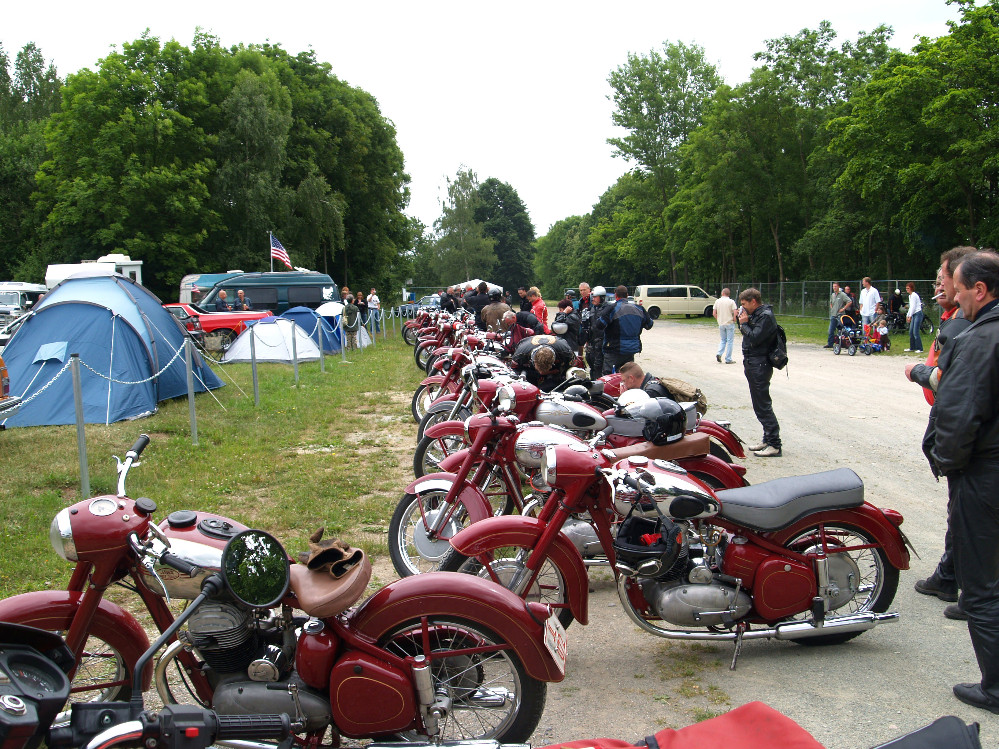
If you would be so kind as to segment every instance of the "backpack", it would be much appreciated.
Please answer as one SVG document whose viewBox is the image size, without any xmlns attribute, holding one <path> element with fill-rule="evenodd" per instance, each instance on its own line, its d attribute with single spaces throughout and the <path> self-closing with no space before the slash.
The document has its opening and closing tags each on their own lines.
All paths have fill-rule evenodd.
<svg viewBox="0 0 999 749">
<path fill-rule="evenodd" d="M 787 340 L 785 331 L 781 325 L 777 324 L 776 327 L 777 330 L 773 345 L 768 355 L 768 359 L 771 365 L 777 369 L 782 369 L 788 364 L 787 345 Z"/>
</svg>

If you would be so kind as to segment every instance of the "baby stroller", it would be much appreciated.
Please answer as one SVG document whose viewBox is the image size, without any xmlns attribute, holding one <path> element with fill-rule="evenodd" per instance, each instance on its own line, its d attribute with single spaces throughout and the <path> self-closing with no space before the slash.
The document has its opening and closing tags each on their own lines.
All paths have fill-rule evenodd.
<svg viewBox="0 0 999 749">
<path fill-rule="evenodd" d="M 859 348 L 864 344 L 864 336 L 863 331 L 852 316 L 845 314 L 841 316 L 835 335 L 833 345 L 833 353 L 839 355 L 842 350 L 846 348 L 850 356 L 854 356 Z"/>
<path fill-rule="evenodd" d="M 863 325 L 863 340 L 861 345 L 861 349 L 865 355 L 870 355 L 875 352 L 890 351 L 891 342 L 887 333 L 882 333 L 873 325 Z"/>
</svg>

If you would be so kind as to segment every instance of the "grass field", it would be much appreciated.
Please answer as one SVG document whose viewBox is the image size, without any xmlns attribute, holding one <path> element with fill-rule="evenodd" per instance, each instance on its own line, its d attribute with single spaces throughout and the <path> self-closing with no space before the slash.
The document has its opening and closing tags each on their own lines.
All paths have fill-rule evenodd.
<svg viewBox="0 0 999 749">
<path fill-rule="evenodd" d="M 394 506 L 412 475 L 411 462 L 416 430 L 410 414 L 410 397 L 423 376 L 413 365 L 412 350 L 391 330 L 386 340 L 353 355 L 353 364 L 340 364 L 340 357 L 327 357 L 325 375 L 317 362 L 300 365 L 300 382 L 296 388 L 290 365 L 260 365 L 260 407 L 254 407 L 250 364 L 216 368 L 227 385 L 214 393 L 197 395 L 199 446 L 191 445 L 187 398 L 164 402 L 155 416 L 140 420 L 85 428 L 92 495 L 116 492 L 114 453 L 122 456 L 140 433 L 150 434 L 151 443 L 129 476 L 128 495 L 151 497 L 158 505 L 157 519 L 179 508 L 212 511 L 274 533 L 292 553 L 305 548 L 307 535 L 320 526 L 371 553 L 386 554 L 387 525 Z M 79 462 L 75 426 L 8 429 L 0 434 L 0 597 L 46 587 L 60 588 L 67 582 L 72 566 L 57 556 L 48 542 L 49 523 L 59 510 L 80 500 Z"/>
</svg>

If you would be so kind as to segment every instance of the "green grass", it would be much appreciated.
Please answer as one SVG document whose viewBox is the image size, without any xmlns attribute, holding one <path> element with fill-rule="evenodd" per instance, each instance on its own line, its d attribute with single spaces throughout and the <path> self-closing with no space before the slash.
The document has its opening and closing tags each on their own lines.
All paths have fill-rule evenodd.
<svg viewBox="0 0 999 749">
<path fill-rule="evenodd" d="M 340 357 L 327 357 L 325 375 L 317 362 L 300 365 L 300 385 L 295 388 L 292 367 L 273 364 L 259 366 L 260 407 L 254 407 L 250 364 L 227 365 L 220 373 L 227 386 L 209 394 L 197 395 L 199 446 L 191 445 L 187 397 L 163 403 L 152 418 L 109 425 L 87 425 L 86 436 L 91 495 L 116 492 L 114 453 L 121 457 L 140 433 L 148 433 L 152 441 L 128 479 L 128 496 L 152 498 L 158 504 L 157 519 L 178 508 L 211 511 L 274 533 L 292 553 L 305 548 L 307 535 L 320 526 L 373 554 L 386 554 L 387 525 L 394 506 L 411 477 L 410 462 L 416 434 L 408 400 L 423 375 L 413 366 L 412 349 L 390 330 L 388 339 L 353 355 L 353 364 L 340 364 Z M 6 429 L 0 436 L 0 596 L 65 584 L 72 567 L 55 554 L 48 541 L 48 527 L 56 512 L 80 500 L 79 462 L 75 426 Z"/>
</svg>

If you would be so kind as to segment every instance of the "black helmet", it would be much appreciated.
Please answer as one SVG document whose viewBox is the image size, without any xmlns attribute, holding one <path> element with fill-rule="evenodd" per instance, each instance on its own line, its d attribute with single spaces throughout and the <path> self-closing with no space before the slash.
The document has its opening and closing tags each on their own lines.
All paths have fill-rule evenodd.
<svg viewBox="0 0 999 749">
<path fill-rule="evenodd" d="M 496 302 L 501 300 L 502 294 L 500 290 L 496 289 L 489 292 L 488 297 L 490 301 Z"/>
<path fill-rule="evenodd" d="M 664 516 L 656 518 L 647 518 L 632 514 L 627 517 L 621 525 L 613 544 L 617 562 L 627 568 L 626 573 L 639 577 L 666 577 L 680 559 L 686 557 L 683 528 Z"/>
<path fill-rule="evenodd" d="M 685 412 L 676 401 L 663 397 L 658 397 L 636 404 L 628 408 L 629 415 L 646 419 L 642 437 L 658 445 L 668 444 L 681 439 L 685 431 L 687 418 Z"/>
</svg>

